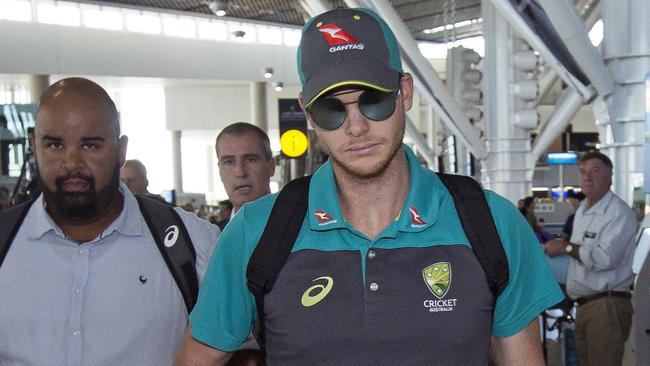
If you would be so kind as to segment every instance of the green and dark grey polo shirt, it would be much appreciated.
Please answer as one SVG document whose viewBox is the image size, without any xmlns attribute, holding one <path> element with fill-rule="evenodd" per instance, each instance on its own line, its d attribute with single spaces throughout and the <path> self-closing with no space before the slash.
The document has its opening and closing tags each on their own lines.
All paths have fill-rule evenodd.
<svg viewBox="0 0 650 366">
<path fill-rule="evenodd" d="M 509 201 L 489 190 L 485 193 L 508 258 L 511 281 L 493 306 L 494 300 L 481 267 L 469 245 L 456 213 L 452 198 L 435 173 L 421 167 L 410 148 L 403 146 L 410 166 L 411 183 L 409 194 L 399 217 L 372 241 L 344 220 L 337 197 L 331 163 L 327 163 L 315 173 L 311 181 L 308 211 L 293 250 L 272 291 L 265 297 L 268 360 L 271 365 L 362 365 L 486 364 L 491 335 L 502 337 L 513 335 L 524 328 L 544 309 L 558 302 L 564 297 L 553 279 L 537 239 L 521 214 Z M 193 338 L 221 350 L 234 351 L 245 340 L 256 317 L 255 301 L 246 284 L 246 269 L 249 258 L 261 235 L 277 195 L 269 195 L 244 206 L 231 222 L 221 238 L 202 285 L 198 302 L 190 317 Z"/>
</svg>

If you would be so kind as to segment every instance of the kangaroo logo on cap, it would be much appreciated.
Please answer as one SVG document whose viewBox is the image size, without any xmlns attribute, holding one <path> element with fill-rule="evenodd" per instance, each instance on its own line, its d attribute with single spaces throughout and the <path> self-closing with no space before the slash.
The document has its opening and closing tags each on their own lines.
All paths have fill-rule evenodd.
<svg viewBox="0 0 650 366">
<path fill-rule="evenodd" d="M 356 43 L 358 41 L 343 29 L 333 24 L 323 24 L 319 29 L 330 46 L 352 43 Z"/>
</svg>

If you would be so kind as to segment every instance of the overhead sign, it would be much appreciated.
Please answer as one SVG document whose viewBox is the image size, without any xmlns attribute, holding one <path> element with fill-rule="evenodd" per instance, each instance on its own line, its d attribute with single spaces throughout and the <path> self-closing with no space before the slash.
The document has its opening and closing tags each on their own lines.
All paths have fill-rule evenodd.
<svg viewBox="0 0 650 366">
<path fill-rule="evenodd" d="M 308 145 L 307 128 L 307 122 L 298 100 L 299 99 L 279 99 L 278 102 L 279 117 L 280 139 L 281 150 L 284 155 L 290 158 L 296 158 L 302 156 L 307 150 Z"/>
<path fill-rule="evenodd" d="M 547 153 L 546 162 L 550 165 L 570 165 L 577 164 L 578 160 L 578 156 L 576 152 L 571 151 L 567 152 L 553 152 Z"/>
</svg>

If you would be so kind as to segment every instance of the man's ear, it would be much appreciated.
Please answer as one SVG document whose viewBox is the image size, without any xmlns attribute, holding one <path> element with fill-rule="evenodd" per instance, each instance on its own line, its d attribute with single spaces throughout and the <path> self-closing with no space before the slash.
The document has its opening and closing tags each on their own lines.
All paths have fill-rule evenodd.
<svg viewBox="0 0 650 366">
<path fill-rule="evenodd" d="M 33 131 L 28 133 L 28 138 L 29 144 L 34 152 L 35 150 L 35 131 Z"/>
<path fill-rule="evenodd" d="M 413 81 L 412 77 L 409 73 L 405 73 L 400 80 L 400 84 L 402 95 L 403 105 L 404 111 L 408 111 L 411 109 L 413 100 Z"/>
<path fill-rule="evenodd" d="M 118 139 L 118 155 L 120 166 L 121 167 L 123 166 L 126 160 L 126 154 L 128 142 L 128 138 L 125 134 Z"/>
<path fill-rule="evenodd" d="M 301 108 L 304 114 L 306 119 L 313 129 L 317 128 L 316 127 L 314 124 L 312 118 L 311 120 L 311 116 L 304 106 L 304 102 L 302 96 L 302 91 L 301 93 L 300 91 L 298 100 Z"/>
</svg>

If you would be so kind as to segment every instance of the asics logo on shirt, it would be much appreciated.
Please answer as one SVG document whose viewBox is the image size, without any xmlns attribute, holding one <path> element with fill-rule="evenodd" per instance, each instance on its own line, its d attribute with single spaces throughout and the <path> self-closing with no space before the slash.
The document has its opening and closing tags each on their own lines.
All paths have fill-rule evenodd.
<svg viewBox="0 0 650 366">
<path fill-rule="evenodd" d="M 179 234 L 179 230 L 178 226 L 174 225 L 169 226 L 165 231 L 164 244 L 168 248 L 173 246 L 176 242 L 178 238 Z"/>
<path fill-rule="evenodd" d="M 325 281 L 324 284 L 322 283 L 317 284 L 310 287 L 303 293 L 301 300 L 301 304 L 305 307 L 310 307 L 317 304 L 321 301 L 328 295 L 331 290 L 333 286 L 334 282 L 333 278 L 328 276 L 324 276 L 316 278 L 311 282 L 320 281 Z"/>
</svg>

